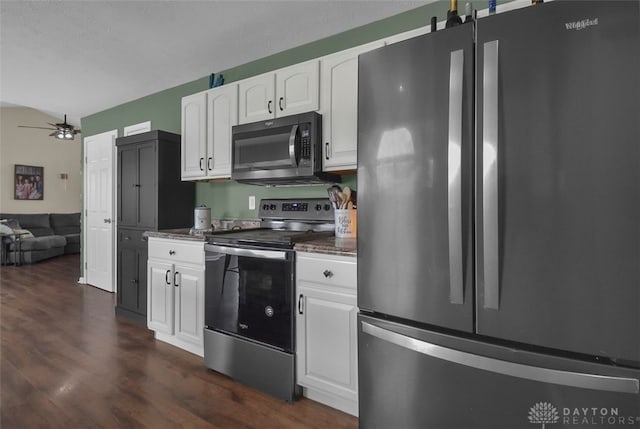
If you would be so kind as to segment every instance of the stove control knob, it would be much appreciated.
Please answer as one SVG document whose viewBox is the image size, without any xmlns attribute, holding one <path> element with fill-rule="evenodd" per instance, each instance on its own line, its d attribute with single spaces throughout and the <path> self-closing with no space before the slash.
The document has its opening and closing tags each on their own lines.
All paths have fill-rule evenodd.
<svg viewBox="0 0 640 429">
<path fill-rule="evenodd" d="M 270 204 L 269 209 L 272 210 L 276 210 L 276 206 L 277 208 L 276 204 Z"/>
<path fill-rule="evenodd" d="M 324 206 L 324 210 L 329 211 L 331 209 L 331 205 L 329 204 L 325 204 Z"/>
<path fill-rule="evenodd" d="M 267 210 L 269 209 L 269 205 L 267 204 L 263 204 L 262 208 L 263 210 Z"/>
<path fill-rule="evenodd" d="M 320 204 L 316 204 L 315 209 L 316 211 L 320 211 L 322 209 L 322 205 Z"/>
</svg>

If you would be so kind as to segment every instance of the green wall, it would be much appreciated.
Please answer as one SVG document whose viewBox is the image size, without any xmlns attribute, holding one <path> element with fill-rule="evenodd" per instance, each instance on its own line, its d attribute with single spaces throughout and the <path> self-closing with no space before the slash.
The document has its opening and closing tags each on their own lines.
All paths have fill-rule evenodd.
<svg viewBox="0 0 640 429">
<path fill-rule="evenodd" d="M 434 3 L 307 44 L 291 49 L 226 70 L 211 72 L 223 73 L 226 84 L 235 81 L 359 45 L 430 24 L 430 16 L 436 16 L 443 21 L 450 1 L 439 1 Z M 85 137 L 115 129 L 122 135 L 125 126 L 151 120 L 152 129 L 158 129 L 180 133 L 181 97 L 208 89 L 209 77 L 204 77 L 82 118 L 81 125 Z M 239 184 L 231 181 L 221 182 L 197 183 L 196 188 L 196 200 L 194 206 L 204 204 L 212 208 L 212 218 L 229 218 L 254 219 L 258 217 L 257 210 L 248 210 L 248 196 L 255 195 L 257 201 L 264 197 L 326 197 L 326 186 L 318 186 L 271 188 Z M 357 190 L 357 179 L 355 175 L 343 176 L 343 181 Z M 475 8 L 487 8 L 487 1 L 472 1 Z M 464 2 L 460 1 L 459 8 L 462 13 Z M 498 5 L 512 0 L 498 0 Z"/>
</svg>

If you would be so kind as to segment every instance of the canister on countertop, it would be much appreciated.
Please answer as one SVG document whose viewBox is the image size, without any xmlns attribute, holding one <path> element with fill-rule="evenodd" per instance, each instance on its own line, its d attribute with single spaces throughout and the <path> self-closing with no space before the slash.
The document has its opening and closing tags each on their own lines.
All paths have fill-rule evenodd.
<svg viewBox="0 0 640 429">
<path fill-rule="evenodd" d="M 194 230 L 207 230 L 211 229 L 211 209 L 203 205 L 195 208 L 194 213 Z"/>
</svg>

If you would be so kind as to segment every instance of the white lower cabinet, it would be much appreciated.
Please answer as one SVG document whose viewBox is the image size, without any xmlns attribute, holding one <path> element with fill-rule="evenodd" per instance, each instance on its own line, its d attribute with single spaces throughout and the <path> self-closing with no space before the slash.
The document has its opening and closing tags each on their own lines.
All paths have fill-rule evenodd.
<svg viewBox="0 0 640 429">
<path fill-rule="evenodd" d="M 148 328 L 154 331 L 157 339 L 164 341 L 203 357 L 204 299 L 204 242 L 197 242 L 150 237 L 148 243 L 149 248 L 148 271 L 148 301 L 147 318 Z"/>
<path fill-rule="evenodd" d="M 296 354 L 297 358 L 297 383 L 303 387 L 304 396 L 356 416 L 358 415 L 357 342 L 357 332 L 356 257 L 297 252 L 296 272 L 297 284 Z"/>
</svg>

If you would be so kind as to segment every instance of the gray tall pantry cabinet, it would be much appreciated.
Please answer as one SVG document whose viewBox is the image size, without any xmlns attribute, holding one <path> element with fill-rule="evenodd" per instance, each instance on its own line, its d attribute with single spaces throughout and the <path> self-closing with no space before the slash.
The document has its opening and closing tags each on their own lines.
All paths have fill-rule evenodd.
<svg viewBox="0 0 640 429">
<path fill-rule="evenodd" d="M 143 232 L 192 226 L 195 191 L 194 182 L 181 182 L 180 161 L 180 135 L 158 130 L 116 139 L 117 155 L 117 296 L 116 313 L 142 323 L 146 323 L 147 303 L 147 240 Z"/>
</svg>

